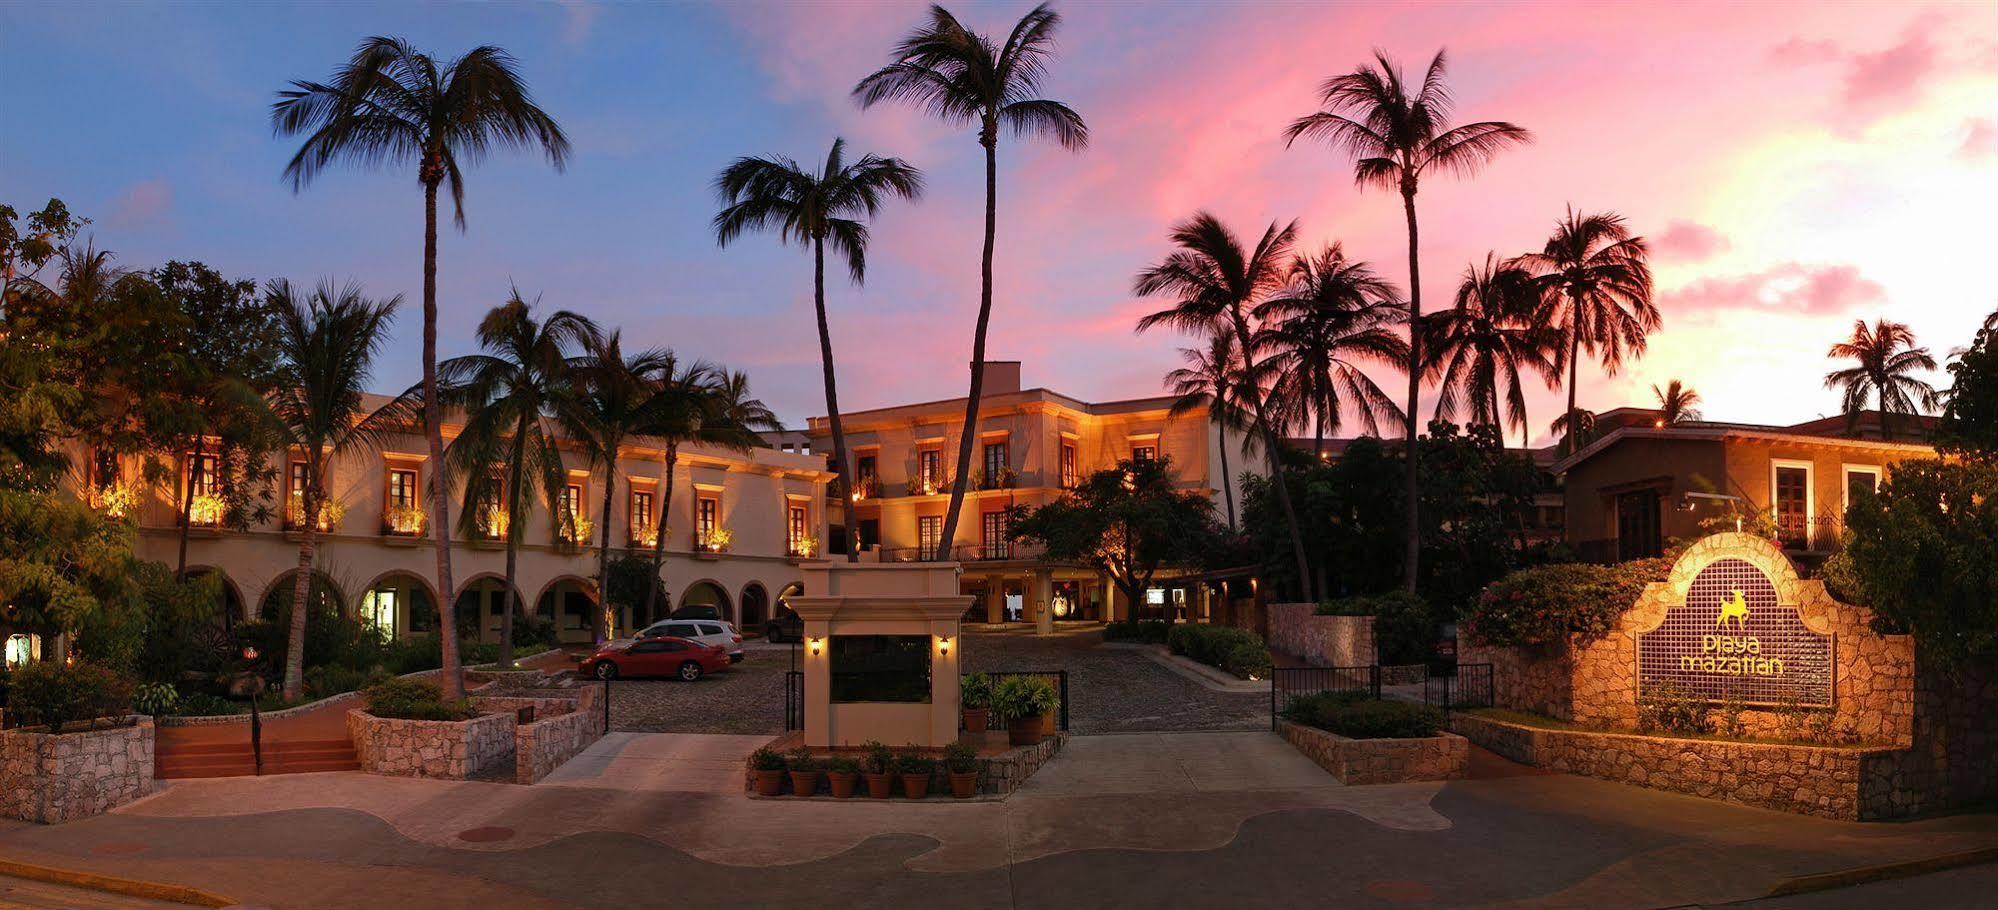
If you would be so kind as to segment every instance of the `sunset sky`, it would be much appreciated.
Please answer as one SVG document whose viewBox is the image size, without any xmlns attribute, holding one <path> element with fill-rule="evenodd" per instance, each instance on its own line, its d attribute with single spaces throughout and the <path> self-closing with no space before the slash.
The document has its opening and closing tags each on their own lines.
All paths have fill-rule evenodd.
<svg viewBox="0 0 1998 910">
<path fill-rule="evenodd" d="M 1414 71 L 1447 46 L 1460 120 L 1513 120 L 1537 135 L 1472 181 L 1428 180 L 1420 197 L 1426 306 L 1443 307 L 1468 262 L 1538 247 L 1566 205 L 1619 211 L 1652 242 L 1664 326 L 1645 358 L 1611 380 L 1584 368 L 1582 405 L 1650 404 L 1650 385 L 1679 377 L 1701 391 L 1709 419 L 1788 423 L 1835 411 L 1824 350 L 1859 318 L 1904 320 L 1940 357 L 1998 305 L 1983 268 L 1998 254 L 1991 218 L 1998 174 L 1998 6 L 1813 4 L 1324 4 L 1068 2 L 1046 91 L 1085 116 L 1094 138 L 1085 152 L 1002 140 L 997 291 L 990 356 L 1024 361 L 1025 382 L 1093 400 L 1155 394 L 1188 338 L 1131 331 L 1151 303 L 1130 296 L 1133 273 L 1166 254 L 1168 225 L 1204 207 L 1248 235 L 1275 219 L 1299 218 L 1308 247 L 1336 239 L 1399 283 L 1407 279 L 1399 200 L 1352 184 L 1350 161 L 1321 146 L 1283 147 L 1283 125 L 1314 108 L 1316 84 L 1382 48 Z M 397 34 L 442 57 L 488 42 L 516 53 L 538 100 L 569 130 L 576 156 L 565 174 L 528 155 L 502 155 L 468 174 L 466 232 L 443 235 L 440 277 L 444 353 L 467 352 L 473 324 L 515 284 L 527 295 L 625 329 L 628 338 L 748 369 L 758 392 L 790 422 L 823 412 L 807 256 L 760 235 L 719 251 L 711 238 L 712 176 L 736 155 L 779 153 L 815 163 L 835 135 L 858 151 L 902 156 L 927 171 L 933 189 L 920 203 L 891 205 L 876 223 L 866 287 L 829 287 L 843 403 L 852 409 L 961 395 L 977 301 L 982 165 L 974 136 L 895 106 L 861 112 L 847 93 L 922 15 L 914 2 L 614 6 L 577 3 L 468 5 L 0 5 L 0 200 L 25 209 L 56 195 L 95 221 L 90 232 L 127 267 L 198 258 L 243 278 L 349 279 L 408 303 L 377 386 L 395 390 L 417 378 L 422 198 L 412 172 L 335 171 L 296 196 L 278 175 L 296 145 L 270 135 L 267 105 L 290 78 L 325 79 L 366 34 Z M 1030 3 L 951 4 L 969 24 L 1002 35 Z M 1537 389 L 1530 403 L 1539 440 L 1560 393 Z"/>
</svg>

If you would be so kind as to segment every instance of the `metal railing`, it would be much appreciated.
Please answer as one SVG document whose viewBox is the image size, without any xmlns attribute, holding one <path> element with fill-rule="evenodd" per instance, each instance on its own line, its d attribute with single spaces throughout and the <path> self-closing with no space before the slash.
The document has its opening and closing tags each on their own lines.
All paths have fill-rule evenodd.
<svg viewBox="0 0 1998 910">
<path fill-rule="evenodd" d="M 785 693 L 784 719 L 786 731 L 800 730 L 804 728 L 804 711 L 803 672 L 796 670 L 785 671 L 784 689 Z"/>
<path fill-rule="evenodd" d="M 1068 674 L 1066 670 L 1032 670 L 1028 671 L 990 671 L 984 672 L 995 688 L 1002 679 L 1027 677 L 1047 679 L 1057 687 L 1059 701 L 1058 716 L 1058 730 L 1065 731 L 1069 730 L 1070 714 L 1070 696 L 1068 682 Z"/>
<path fill-rule="evenodd" d="M 1356 692 L 1379 698 L 1381 691 L 1381 669 L 1378 665 L 1343 667 L 1274 667 L 1271 674 L 1270 702 L 1272 731 L 1277 729 L 1279 721 L 1292 702 L 1302 697 L 1331 692 Z"/>
<path fill-rule="evenodd" d="M 1492 663 L 1477 664 L 1458 664 L 1454 675 L 1432 676 L 1426 680 L 1424 688 L 1425 703 L 1439 707 L 1446 711 L 1464 708 L 1492 708 L 1494 701 L 1494 680 Z"/>
</svg>

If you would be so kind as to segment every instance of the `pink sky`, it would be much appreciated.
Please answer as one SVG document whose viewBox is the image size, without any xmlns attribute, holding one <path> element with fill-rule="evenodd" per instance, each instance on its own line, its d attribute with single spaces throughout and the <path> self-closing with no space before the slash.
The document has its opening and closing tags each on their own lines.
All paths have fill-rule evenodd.
<svg viewBox="0 0 1998 910">
<path fill-rule="evenodd" d="M 1666 320 L 1647 357 L 1611 380 L 1584 368 L 1581 398 L 1585 408 L 1650 403 L 1649 385 L 1679 377 L 1702 391 L 1709 419 L 1793 422 L 1835 410 L 1836 396 L 1821 388 L 1826 349 L 1859 317 L 1904 320 L 1939 354 L 1964 341 L 1998 297 L 1965 280 L 1991 246 L 1986 216 L 1998 143 L 1998 9 L 1841 4 L 1623 5 L 1538 3 L 1398 6 L 1291 4 L 1202 8 L 1070 3 L 1048 94 L 1070 102 L 1091 122 L 1094 144 L 1077 156 L 1044 145 L 1002 144 L 1000 271 L 991 356 L 1024 360 L 1027 382 L 1097 397 L 1152 394 L 1183 338 L 1131 335 L 1130 321 L 1151 305 L 1129 296 L 1131 274 L 1166 253 L 1165 227 L 1201 207 L 1251 234 L 1274 218 L 1300 218 L 1308 247 L 1335 239 L 1403 283 L 1407 267 L 1398 199 L 1352 186 L 1349 162 L 1323 147 L 1283 148 L 1279 133 L 1289 119 L 1311 110 L 1318 81 L 1361 62 L 1375 45 L 1415 67 L 1447 45 L 1460 120 L 1510 119 L 1538 136 L 1472 181 L 1430 180 L 1419 197 L 1426 307 L 1443 306 L 1468 262 L 1537 247 L 1565 205 L 1618 211 L 1654 243 L 1659 305 Z M 783 97 L 823 105 L 857 144 L 916 158 L 947 183 L 920 207 L 890 214 L 878 228 L 874 269 L 917 269 L 933 294 L 934 343 L 912 352 L 896 329 L 906 316 L 846 312 L 842 358 L 871 390 L 908 389 L 912 374 L 957 380 L 976 292 L 977 184 L 949 178 L 979 167 L 972 140 L 898 108 L 856 114 L 841 91 L 915 20 L 914 6 L 840 4 L 784 14 L 752 6 L 735 16 Z M 1022 4 L 960 12 L 986 30 L 1004 31 Z M 1530 402 L 1539 439 L 1561 393 L 1537 389 Z M 871 393 L 854 405 L 890 403 Z"/>
</svg>

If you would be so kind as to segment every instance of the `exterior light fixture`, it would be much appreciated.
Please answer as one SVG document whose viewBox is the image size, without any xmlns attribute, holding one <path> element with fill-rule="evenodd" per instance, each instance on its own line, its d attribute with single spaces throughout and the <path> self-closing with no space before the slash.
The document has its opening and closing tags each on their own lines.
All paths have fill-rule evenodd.
<svg viewBox="0 0 1998 910">
<path fill-rule="evenodd" d="M 939 653 L 943 656 L 948 658 L 951 638 L 949 636 L 939 636 Z"/>
<path fill-rule="evenodd" d="M 823 637 L 813 637 L 808 640 L 811 653 L 815 656 L 821 653 L 823 645 Z"/>
</svg>

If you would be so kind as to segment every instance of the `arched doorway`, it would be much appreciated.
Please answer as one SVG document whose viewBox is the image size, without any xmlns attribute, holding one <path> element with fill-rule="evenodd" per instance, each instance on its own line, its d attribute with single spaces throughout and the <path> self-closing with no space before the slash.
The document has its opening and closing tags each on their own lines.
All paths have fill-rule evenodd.
<svg viewBox="0 0 1998 910">
<path fill-rule="evenodd" d="M 739 616 L 738 629 L 751 629 L 760 628 L 768 618 L 768 594 L 760 582 L 752 582 L 742 590 L 739 600 Z"/>
<path fill-rule="evenodd" d="M 357 616 L 362 627 L 376 634 L 385 642 L 415 634 L 422 634 L 435 631 L 438 619 L 435 599 L 427 582 L 413 573 L 398 571 L 382 575 L 364 591 L 357 609 Z"/>
<path fill-rule="evenodd" d="M 286 617 L 294 595 L 298 570 L 293 570 L 280 576 L 267 587 L 260 602 L 258 617 L 268 621 L 278 621 Z M 344 596 L 330 578 L 323 571 L 311 570 L 306 600 L 315 613 L 343 614 L 342 605 L 346 602 Z"/>
<path fill-rule="evenodd" d="M 698 607 L 712 607 L 722 619 L 732 621 L 735 617 L 726 591 L 716 582 L 704 580 L 695 583 L 688 587 L 679 600 L 676 609 L 682 610 Z"/>
<path fill-rule="evenodd" d="M 213 567 L 188 567 L 186 577 L 193 582 L 214 578 L 219 584 L 218 598 L 212 616 L 215 626 L 232 627 L 235 621 L 251 618 L 246 612 L 244 602 L 239 590 L 232 579 L 224 572 Z"/>
<path fill-rule="evenodd" d="M 594 639 L 594 614 L 597 602 L 594 586 L 579 576 L 564 576 L 548 583 L 537 598 L 535 612 L 538 619 L 553 623 L 558 640 L 564 643 L 587 643 Z"/>
<path fill-rule="evenodd" d="M 508 601 L 504 576 L 485 574 L 473 578 L 460 587 L 453 611 L 455 622 L 461 636 L 481 642 L 499 642 L 504 609 Z M 522 640 L 523 630 L 517 613 L 515 632 L 515 642 Z M 521 601 L 516 598 L 513 603 L 517 609 Z"/>
</svg>

